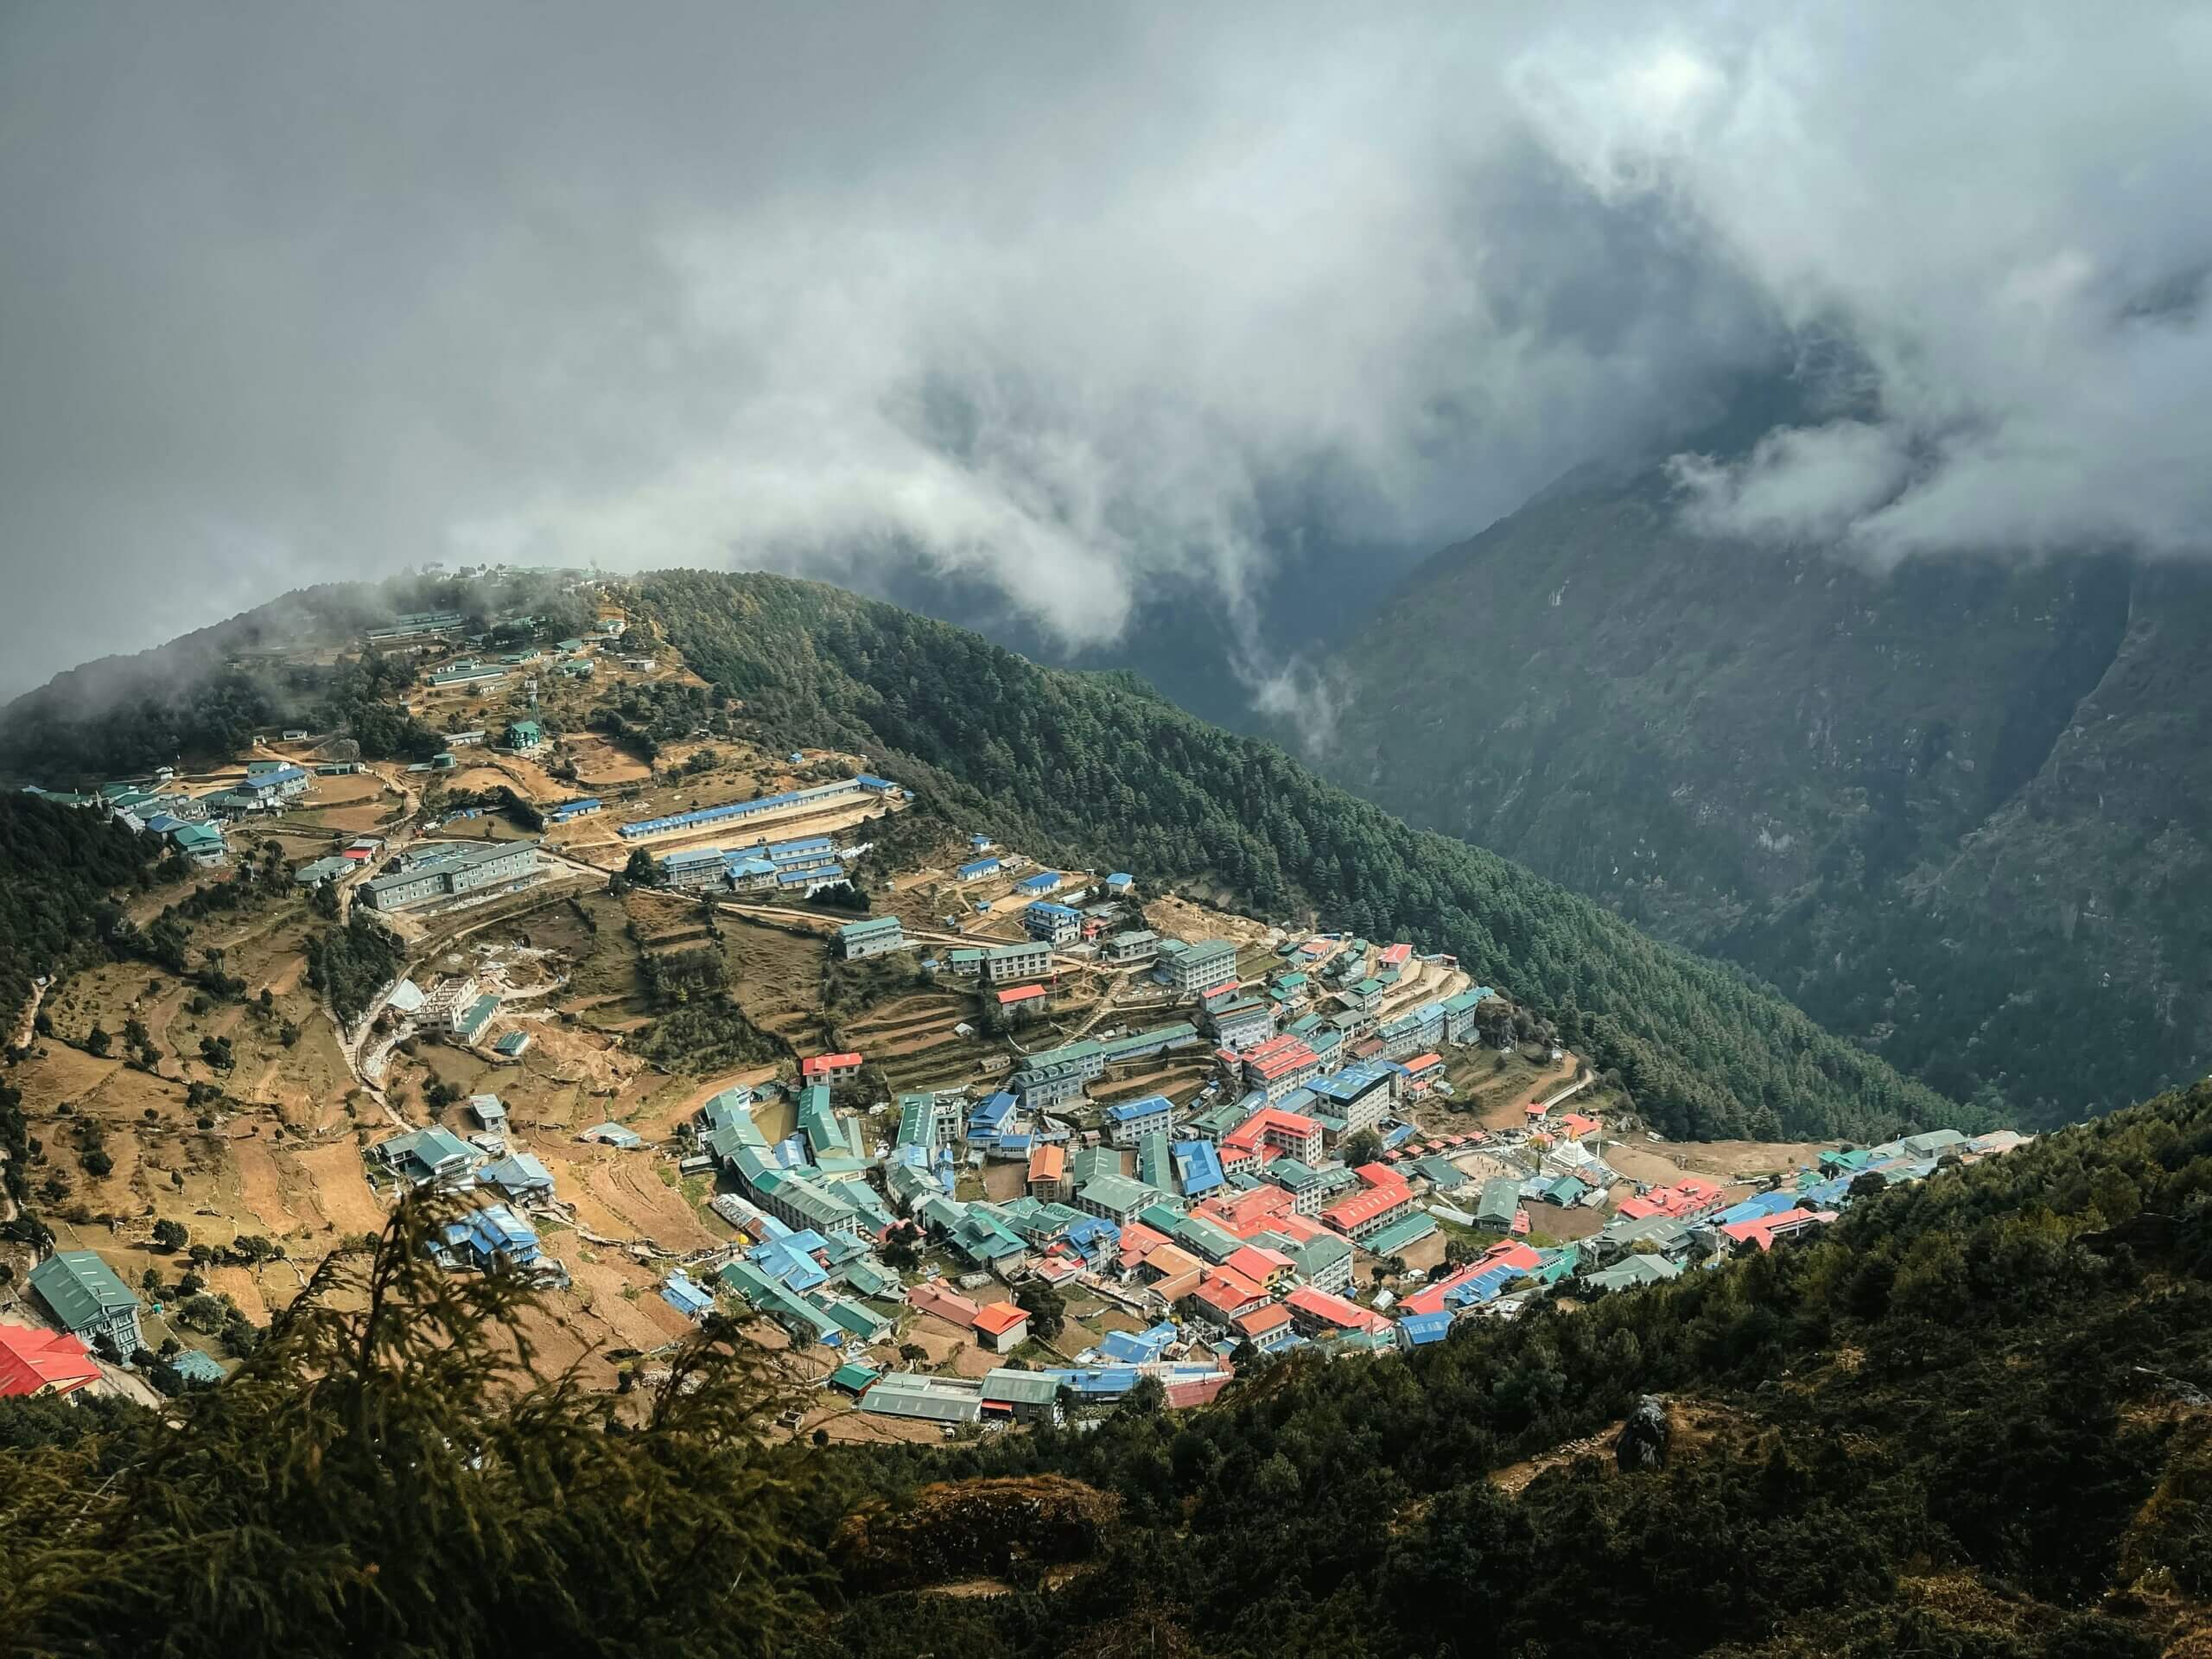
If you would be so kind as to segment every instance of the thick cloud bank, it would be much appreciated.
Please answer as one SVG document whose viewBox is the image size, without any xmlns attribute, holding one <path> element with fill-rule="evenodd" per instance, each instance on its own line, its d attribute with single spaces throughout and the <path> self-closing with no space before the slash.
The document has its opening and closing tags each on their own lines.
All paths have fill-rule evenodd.
<svg viewBox="0 0 2212 1659">
<path fill-rule="evenodd" d="M 862 582 L 903 563 L 990 591 L 1071 649 L 1109 643 L 1162 583 L 1215 594 L 1265 700 L 1255 607 L 1300 547 L 1413 547 L 1466 533 L 1586 457 L 1676 451 L 1686 511 L 1712 529 L 1904 550 L 2113 540 L 2188 551 L 2204 539 L 2212 327 L 2203 315 L 2212 44 L 2201 10 L 1873 5 L 1870 3 L 1402 8 L 876 8 L 16 5 L 0 16 L 0 550 L 15 601 L 0 612 L 10 689 L 93 652 L 150 642 L 299 582 L 439 559 L 765 564 Z M 1817 340 L 1844 341 L 1829 408 L 1732 455 L 1694 453 L 1738 387 Z"/>
</svg>

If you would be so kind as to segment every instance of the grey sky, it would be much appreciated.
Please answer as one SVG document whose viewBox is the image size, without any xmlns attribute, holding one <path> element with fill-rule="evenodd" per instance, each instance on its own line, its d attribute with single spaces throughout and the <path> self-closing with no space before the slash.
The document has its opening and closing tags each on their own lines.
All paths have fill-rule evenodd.
<svg viewBox="0 0 2212 1659">
<path fill-rule="evenodd" d="M 2117 538 L 2171 552 L 2197 546 L 2211 505 L 2212 324 L 2205 318 L 2212 40 L 2202 9 L 1750 3 L 1394 8 L 82 5 L 19 3 L 0 15 L 0 689 L 16 690 L 82 658 L 152 643 L 304 582 L 442 558 L 766 564 L 848 575 L 893 556 L 990 585 L 1071 645 L 1110 640 L 1149 581 L 1195 575 L 1236 607 L 1281 550 L 1262 500 L 1305 480 L 1317 536 L 1402 545 L 1460 537 L 1589 454 L 1669 451 L 1716 416 L 1724 389 L 1814 330 L 1847 337 L 1864 371 L 1850 415 L 1769 438 L 1743 466 L 1682 459 L 1688 507 L 1718 530 L 1847 539 L 1874 551 Z"/>
</svg>

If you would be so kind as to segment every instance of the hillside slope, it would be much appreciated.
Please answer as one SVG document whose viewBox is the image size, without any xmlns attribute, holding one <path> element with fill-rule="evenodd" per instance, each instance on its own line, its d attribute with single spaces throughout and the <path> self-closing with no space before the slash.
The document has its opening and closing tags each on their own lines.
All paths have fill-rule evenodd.
<svg viewBox="0 0 2212 1659">
<path fill-rule="evenodd" d="M 2143 1659 L 2202 1654 L 2212 1632 L 2212 1411 L 2202 1387 L 2212 1363 L 2212 1085 L 2202 1085 L 1861 1205 L 1818 1237 L 1573 1311 L 1539 1310 L 1514 1321 L 1465 1320 L 1437 1347 L 1370 1362 L 1306 1355 L 1266 1370 L 1198 1414 L 1122 1409 L 1095 1430 L 1006 1437 L 958 1463 L 918 1458 L 890 1494 L 895 1516 L 919 1477 L 1046 1475 L 1081 1480 L 1122 1503 L 1126 1525 L 1073 1576 L 1030 1574 L 1021 1592 L 979 1600 L 911 1593 L 861 1603 L 817 1650 L 859 1654 L 1541 1655 L 1559 1659 L 1944 1655 L 1957 1659 Z M 1675 1433 L 1665 1468 L 1618 1472 L 1611 1445 L 1624 1414 L 1647 1392 L 1666 1395 Z"/>
<path fill-rule="evenodd" d="M 1916 560 L 1884 578 L 1824 555 L 1700 539 L 1681 530 L 1660 475 L 1572 481 L 1421 568 L 1336 661 L 1344 704 L 1322 769 L 1413 823 L 1466 837 L 1591 895 L 1665 938 L 1739 962 L 1826 1024 L 1955 1097 L 2002 1093 L 2016 1117 L 2049 1123 L 2108 1107 L 2202 1071 L 2212 1049 L 2212 940 L 2196 922 L 2212 895 L 2212 748 L 2202 715 L 2212 582 L 2196 569 L 2139 570 L 2112 558 L 2034 564 Z"/>
<path fill-rule="evenodd" d="M 1466 968 L 1536 1002 L 1602 1067 L 1617 1068 L 1650 1118 L 1677 1135 L 1869 1135 L 1901 1123 L 1958 1122 L 1974 1116 L 1833 1038 L 1770 991 L 1720 966 L 1655 944 L 1605 912 L 1490 854 L 1408 827 L 1325 782 L 1273 746 L 1205 726 L 1128 677 L 1049 671 L 960 630 L 826 587 L 765 575 L 669 572 L 643 579 L 637 597 L 696 672 L 742 702 L 779 741 L 821 743 L 865 753 L 923 790 L 939 815 L 1074 860 L 1120 860 L 1141 876 L 1209 886 L 1260 913 L 1325 912 L 1338 925 L 1456 954 Z"/>
<path fill-rule="evenodd" d="M 758 1355 L 717 1321 L 680 1352 L 675 1377 L 612 1433 L 604 1401 L 514 1367 L 509 1342 L 529 1293 L 512 1276 L 454 1279 L 428 1263 L 425 1216 L 401 1217 L 374 1255 L 334 1258 L 236 1377 L 176 1404 L 177 1429 L 119 1402 L 0 1401 L 0 1639 L 12 1652 L 485 1652 L 520 1627 L 553 1652 L 689 1656 L 1376 1656 L 1504 1653 L 1561 1659 L 1947 1656 L 1950 1659 L 2186 1659 L 2212 1643 L 2212 1084 L 1859 1202 L 1821 1232 L 1577 1309 L 1541 1304 L 1513 1321 L 1465 1318 L 1445 1341 L 1404 1356 L 1300 1354 L 1255 1366 L 1211 1407 L 1167 1413 L 1141 1393 L 1086 1423 L 935 1444 L 818 1449 L 756 1433 L 782 1402 Z M 1656 1390 L 1674 1431 L 1661 1466 L 1620 1471 L 1606 1452 L 1624 1412 Z"/>
</svg>

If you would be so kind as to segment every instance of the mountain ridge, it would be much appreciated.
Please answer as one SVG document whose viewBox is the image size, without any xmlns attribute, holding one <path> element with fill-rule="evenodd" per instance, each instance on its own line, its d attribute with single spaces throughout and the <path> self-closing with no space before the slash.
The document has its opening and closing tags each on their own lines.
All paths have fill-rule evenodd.
<svg viewBox="0 0 2212 1659">
<path fill-rule="evenodd" d="M 1662 467 L 1621 481 L 1601 474 L 1544 493 L 1517 513 L 1427 561 L 1332 660 L 1338 731 L 1319 769 L 1408 818 L 1515 856 L 1670 940 L 1737 961 L 1835 1029 L 1955 1096 L 2005 1099 L 2043 1122 L 2105 1108 L 2202 1069 L 2212 1026 L 2190 1001 L 2212 963 L 2183 920 L 2212 894 L 2202 832 L 2212 799 L 2212 754 L 2187 690 L 2197 657 L 2192 619 L 2212 619 L 2212 582 L 2196 569 L 2140 565 L 2107 553 L 2045 560 L 1916 559 L 1879 576 L 1821 548 L 1777 549 L 1700 537 L 1682 526 Z M 2107 958 L 2088 975 L 2064 972 L 2061 958 L 2094 945 Z M 2135 895 L 2134 851 L 2156 899 Z"/>
<path fill-rule="evenodd" d="M 634 594 L 694 669 L 781 736 L 883 757 L 948 815 L 983 817 L 1023 843 L 1078 856 L 1117 849 L 1144 874 L 1209 883 L 1267 913 L 1319 910 L 1353 929 L 1453 952 L 1469 970 L 1522 988 L 1603 1067 L 1616 1067 L 1645 1109 L 1672 1135 L 1778 1138 L 1778 1132 L 1860 1135 L 1878 1123 L 1986 1123 L 1986 1114 L 1902 1080 L 1738 971 L 1658 948 L 1614 918 L 1491 854 L 1409 829 L 1321 779 L 1272 743 L 1232 734 L 1106 677 L 1043 668 L 962 630 L 825 586 L 766 575 L 668 571 L 641 577 Z"/>
</svg>

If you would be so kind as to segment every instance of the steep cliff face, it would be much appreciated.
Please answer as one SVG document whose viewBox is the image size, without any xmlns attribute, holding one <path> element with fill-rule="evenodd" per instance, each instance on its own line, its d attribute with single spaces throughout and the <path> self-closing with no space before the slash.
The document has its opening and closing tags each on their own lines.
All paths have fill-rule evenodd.
<svg viewBox="0 0 2212 1659">
<path fill-rule="evenodd" d="M 1660 475 L 1562 487 L 1418 570 L 1335 662 L 1344 706 L 1324 769 L 1395 812 L 1519 859 L 1673 940 L 1729 957 L 1772 980 L 1817 1017 L 1956 1095 L 1993 1086 L 2019 1111 L 2050 1122 L 2101 1109 L 2200 1069 L 2212 1042 L 2206 999 L 2205 849 L 2212 772 L 2202 717 L 2212 582 L 2194 568 L 2139 569 L 2114 557 L 1915 560 L 1884 575 L 1823 552 L 1705 540 L 1681 529 Z"/>
</svg>

